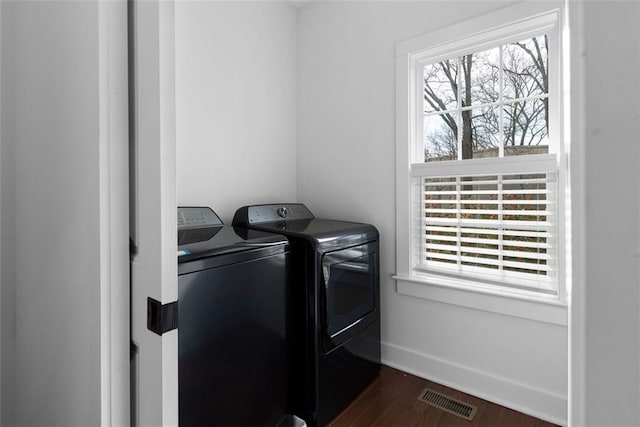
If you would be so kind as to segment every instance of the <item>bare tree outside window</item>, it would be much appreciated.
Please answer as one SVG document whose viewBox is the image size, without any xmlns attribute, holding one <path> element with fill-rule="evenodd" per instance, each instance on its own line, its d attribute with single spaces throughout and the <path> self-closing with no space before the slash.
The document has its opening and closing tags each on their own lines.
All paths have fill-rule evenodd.
<svg viewBox="0 0 640 427">
<path fill-rule="evenodd" d="M 424 69 L 424 139 L 425 161 L 448 160 L 544 153 L 548 152 L 548 35 L 544 35 L 504 45 L 496 48 L 426 65 Z"/>
</svg>

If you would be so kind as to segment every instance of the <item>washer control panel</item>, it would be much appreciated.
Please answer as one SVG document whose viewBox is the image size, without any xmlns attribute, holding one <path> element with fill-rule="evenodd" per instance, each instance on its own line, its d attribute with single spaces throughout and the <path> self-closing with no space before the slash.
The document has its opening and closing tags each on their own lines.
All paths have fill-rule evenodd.
<svg viewBox="0 0 640 427">
<path fill-rule="evenodd" d="M 289 221 L 294 220 L 312 219 L 315 218 L 305 205 L 301 204 L 275 204 L 271 205 L 264 205 L 250 206 L 247 211 L 248 221 L 249 224 L 254 224 L 268 222 L 275 222 L 285 220 Z"/>
<path fill-rule="evenodd" d="M 211 208 L 205 207 L 177 207 L 177 225 L 179 230 L 204 227 L 221 226 L 224 224 L 217 215 Z"/>
</svg>

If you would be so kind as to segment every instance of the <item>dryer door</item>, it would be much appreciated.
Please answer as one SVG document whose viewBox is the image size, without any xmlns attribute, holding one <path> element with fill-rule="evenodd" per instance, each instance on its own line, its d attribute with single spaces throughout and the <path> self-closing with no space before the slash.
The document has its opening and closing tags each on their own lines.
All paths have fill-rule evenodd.
<svg viewBox="0 0 640 427">
<path fill-rule="evenodd" d="M 373 322 L 378 318 L 379 280 L 377 251 L 378 245 L 376 241 L 365 244 L 324 254 L 322 258 L 323 294 L 321 308 L 323 335 L 323 351 L 328 352 L 340 345 L 354 336 Z"/>
</svg>

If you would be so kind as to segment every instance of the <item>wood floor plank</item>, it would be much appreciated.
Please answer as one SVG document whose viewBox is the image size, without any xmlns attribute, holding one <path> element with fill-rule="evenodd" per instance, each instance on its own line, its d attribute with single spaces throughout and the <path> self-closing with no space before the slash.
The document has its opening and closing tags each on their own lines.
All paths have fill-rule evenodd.
<svg viewBox="0 0 640 427">
<path fill-rule="evenodd" d="M 500 405 L 492 404 L 487 402 L 481 414 L 477 414 L 474 422 L 476 426 L 499 426 L 503 414 L 506 408 Z"/>
<path fill-rule="evenodd" d="M 377 403 L 377 397 L 382 394 L 384 385 L 388 382 L 392 383 L 398 380 L 397 373 L 390 369 L 382 369 L 376 378 L 349 406 L 347 411 L 346 409 L 336 417 L 332 424 L 340 427 L 352 425 L 355 420 L 368 410 L 368 408 Z M 387 377 L 389 377 L 389 381 L 385 381 Z"/>
<path fill-rule="evenodd" d="M 498 427 L 506 426 L 539 427 L 551 427 L 555 425 L 550 423 L 476 397 L 383 365 L 380 373 L 368 388 L 328 425 L 328 427 L 392 427 L 396 426 L 415 427 L 481 427 L 485 426 Z M 419 400 L 420 393 L 427 387 L 470 405 L 477 406 L 476 415 L 472 421 L 456 416 Z"/>
</svg>

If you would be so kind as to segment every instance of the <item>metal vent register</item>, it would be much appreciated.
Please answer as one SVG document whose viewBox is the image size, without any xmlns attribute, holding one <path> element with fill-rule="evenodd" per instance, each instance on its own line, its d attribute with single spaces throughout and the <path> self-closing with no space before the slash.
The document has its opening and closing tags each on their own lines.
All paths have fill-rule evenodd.
<svg viewBox="0 0 640 427">
<path fill-rule="evenodd" d="M 476 406 L 469 405 L 458 400 L 449 397 L 443 394 L 427 388 L 419 395 L 418 399 L 437 408 L 470 421 L 473 420 L 477 410 Z"/>
</svg>

